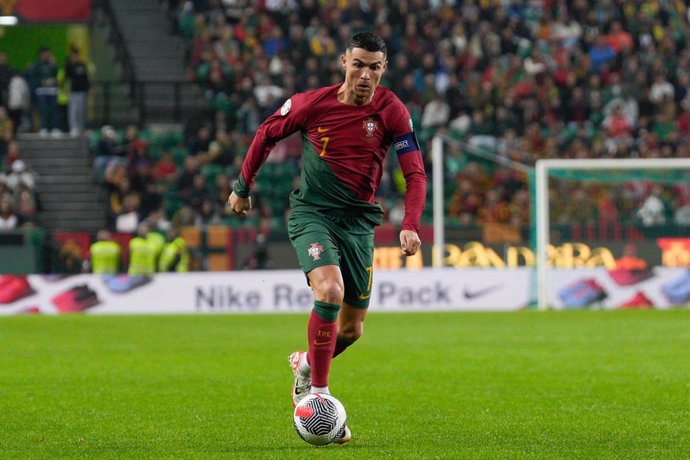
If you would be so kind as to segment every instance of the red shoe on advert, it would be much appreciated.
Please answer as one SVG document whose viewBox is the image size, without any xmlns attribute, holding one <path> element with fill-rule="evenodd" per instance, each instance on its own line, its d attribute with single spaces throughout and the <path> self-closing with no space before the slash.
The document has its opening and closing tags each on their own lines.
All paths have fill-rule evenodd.
<svg viewBox="0 0 690 460">
<path fill-rule="evenodd" d="M 2 275 L 0 278 L 0 304 L 8 304 L 34 293 L 28 281 L 26 276 L 8 275 Z"/>
<path fill-rule="evenodd" d="M 66 291 L 52 298 L 52 302 L 60 313 L 71 313 L 80 312 L 99 303 L 99 300 L 96 293 L 86 285 L 79 285 L 73 287 Z"/>
<path fill-rule="evenodd" d="M 621 309 L 653 309 L 654 307 L 653 303 L 641 290 L 636 295 L 629 300 L 622 304 L 617 308 Z"/>
</svg>

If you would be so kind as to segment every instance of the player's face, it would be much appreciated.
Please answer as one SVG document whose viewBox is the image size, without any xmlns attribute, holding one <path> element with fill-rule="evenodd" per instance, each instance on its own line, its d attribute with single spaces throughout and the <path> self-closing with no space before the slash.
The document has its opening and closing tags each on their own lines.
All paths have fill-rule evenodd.
<svg viewBox="0 0 690 460">
<path fill-rule="evenodd" d="M 345 70 L 345 82 L 346 90 L 355 100 L 368 102 L 372 96 L 376 87 L 379 83 L 387 65 L 384 53 L 380 51 L 372 52 L 359 48 L 354 48 L 342 56 L 342 64 Z"/>
</svg>

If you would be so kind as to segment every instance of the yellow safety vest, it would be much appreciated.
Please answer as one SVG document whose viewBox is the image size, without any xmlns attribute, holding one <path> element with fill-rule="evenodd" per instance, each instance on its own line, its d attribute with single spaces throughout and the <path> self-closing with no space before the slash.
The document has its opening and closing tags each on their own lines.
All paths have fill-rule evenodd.
<svg viewBox="0 0 690 460">
<path fill-rule="evenodd" d="M 92 272 L 95 274 L 117 274 L 119 271 L 121 251 L 119 244 L 112 241 L 97 241 L 90 246 L 90 253 Z"/>
<path fill-rule="evenodd" d="M 158 261 L 161 254 L 166 241 L 164 236 L 157 232 L 153 231 L 146 234 L 146 239 L 154 248 L 156 252 L 156 265 Z"/>
<path fill-rule="evenodd" d="M 181 237 L 177 237 L 176 239 L 166 244 L 161 255 L 159 266 L 159 271 L 164 272 L 169 272 L 173 271 L 180 272 L 185 272 L 189 271 L 189 253 L 187 249 L 186 241 Z"/>
<path fill-rule="evenodd" d="M 129 244 L 129 265 L 128 274 L 131 276 L 140 276 L 153 274 L 156 270 L 156 250 L 155 245 L 152 244 L 143 237 L 134 237 Z"/>
</svg>

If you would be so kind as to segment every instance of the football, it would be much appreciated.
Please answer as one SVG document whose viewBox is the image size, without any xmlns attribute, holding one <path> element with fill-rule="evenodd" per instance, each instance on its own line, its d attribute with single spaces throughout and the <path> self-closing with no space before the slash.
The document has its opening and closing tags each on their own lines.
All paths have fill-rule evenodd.
<svg viewBox="0 0 690 460">
<path fill-rule="evenodd" d="M 340 401 L 331 395 L 321 394 L 311 394 L 306 397 L 295 407 L 293 419 L 295 428 L 299 436 L 308 443 L 315 445 L 325 445 L 342 436 L 346 426 L 346 413 L 344 407 Z"/>
</svg>

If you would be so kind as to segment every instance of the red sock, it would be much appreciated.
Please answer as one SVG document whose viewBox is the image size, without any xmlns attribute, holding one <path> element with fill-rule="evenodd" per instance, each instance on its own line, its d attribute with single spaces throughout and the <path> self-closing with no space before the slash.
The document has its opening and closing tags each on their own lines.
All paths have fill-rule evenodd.
<svg viewBox="0 0 690 460">
<path fill-rule="evenodd" d="M 308 324 L 308 360 L 311 370 L 312 387 L 327 387 L 330 367 L 336 343 L 337 325 L 335 320 L 329 321 L 322 318 L 316 311 L 312 310 Z"/>
<path fill-rule="evenodd" d="M 345 339 L 337 338 L 337 339 L 333 354 L 333 358 L 334 358 L 340 354 L 347 348 L 354 343 Z"/>
</svg>

